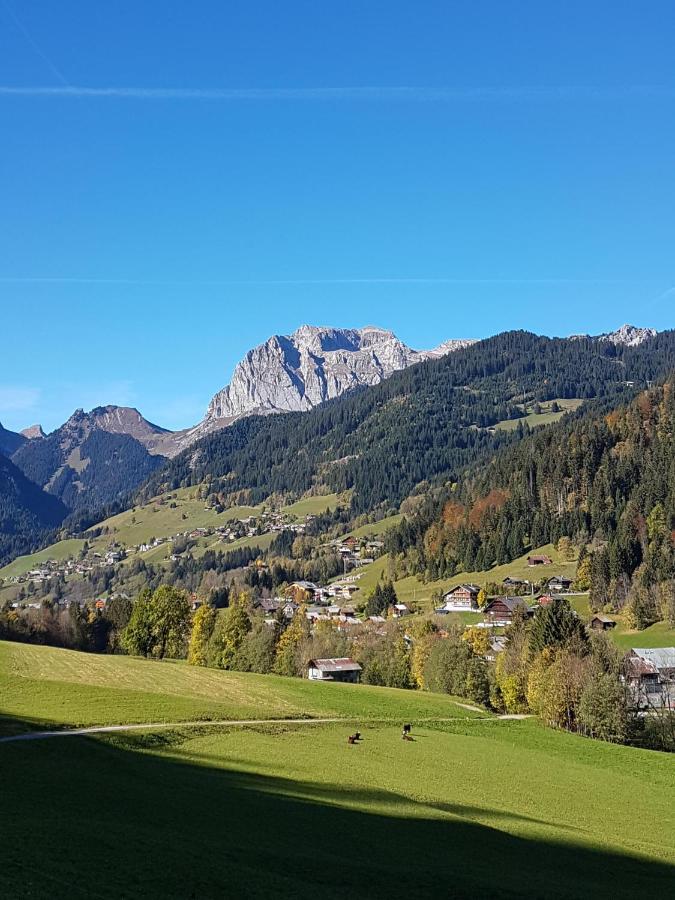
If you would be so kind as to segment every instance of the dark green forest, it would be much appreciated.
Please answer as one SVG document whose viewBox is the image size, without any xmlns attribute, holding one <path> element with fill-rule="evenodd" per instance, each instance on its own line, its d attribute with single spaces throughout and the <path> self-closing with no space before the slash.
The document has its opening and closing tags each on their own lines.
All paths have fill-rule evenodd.
<svg viewBox="0 0 675 900">
<path fill-rule="evenodd" d="M 0 565 L 4 565 L 17 555 L 35 549 L 49 539 L 51 533 L 63 520 L 68 511 L 59 499 L 48 494 L 24 476 L 20 470 L 7 458 L 0 454 Z"/>
</svg>

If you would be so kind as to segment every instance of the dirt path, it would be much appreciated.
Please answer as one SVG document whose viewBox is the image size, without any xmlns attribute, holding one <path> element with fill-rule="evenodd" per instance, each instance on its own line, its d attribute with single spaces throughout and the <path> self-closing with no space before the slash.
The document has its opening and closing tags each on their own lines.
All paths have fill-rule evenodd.
<svg viewBox="0 0 675 900">
<path fill-rule="evenodd" d="M 29 732 L 0 737 L 0 743 L 37 740 L 59 737 L 88 736 L 86 735 L 148 730 L 156 730 L 176 728 L 265 725 L 318 725 L 357 722 L 361 720 L 357 717 L 332 717 L 326 718 L 251 719 L 231 720 L 201 720 L 177 722 L 163 722 L 104 725 Z M 480 721 L 491 720 L 519 720 L 531 717 L 526 715 L 513 715 L 491 716 L 481 716 Z M 473 721 L 464 717 L 424 719 L 417 720 L 421 726 L 426 722 Z M 455 703 L 459 707 L 478 712 L 484 711 L 476 707 L 461 703 Z M 387 722 L 391 720 L 370 720 L 368 721 Z"/>
</svg>

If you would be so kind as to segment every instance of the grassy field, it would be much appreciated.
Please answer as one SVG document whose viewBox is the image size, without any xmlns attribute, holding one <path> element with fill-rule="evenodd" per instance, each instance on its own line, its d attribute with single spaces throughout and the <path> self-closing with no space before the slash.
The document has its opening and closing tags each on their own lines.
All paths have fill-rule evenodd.
<svg viewBox="0 0 675 900">
<path fill-rule="evenodd" d="M 402 602 L 414 601 L 424 608 L 431 608 L 433 594 L 440 590 L 445 591 L 458 584 L 471 582 L 483 585 L 489 582 L 500 582 L 507 576 L 534 581 L 562 574 L 573 579 L 576 569 L 576 562 L 570 562 L 563 559 L 554 546 L 549 544 L 532 551 L 505 565 L 494 567 L 488 571 L 461 573 L 453 577 L 433 582 L 424 583 L 413 575 L 395 582 L 396 593 Z M 358 580 L 359 591 L 355 596 L 355 600 L 361 600 L 374 588 L 378 581 L 388 578 L 388 556 L 383 556 L 363 569 L 363 576 Z M 533 554 L 546 554 L 552 559 L 552 565 L 533 568 L 527 565 L 527 557 Z"/>
<path fill-rule="evenodd" d="M 675 647 L 675 630 L 665 622 L 659 622 L 642 631 L 628 629 L 623 621 L 617 616 L 617 626 L 612 630 L 611 635 L 614 641 L 621 647 L 627 649 L 633 647 L 646 648 Z"/>
<path fill-rule="evenodd" d="M 402 514 L 397 514 L 392 516 L 386 517 L 378 521 L 361 526 L 346 534 L 342 537 L 352 536 L 356 538 L 363 538 L 368 539 L 381 537 L 385 532 L 399 524 L 403 518 Z"/>
<path fill-rule="evenodd" d="M 228 897 L 336 898 L 353 897 L 607 898 L 668 897 L 675 891 L 675 825 L 672 756 L 601 743 L 545 729 L 535 721 L 504 721 L 458 708 L 447 697 L 349 685 L 331 685 L 192 669 L 184 665 L 95 656 L 0 643 L 0 677 L 5 733 L 51 723 L 154 718 L 159 708 L 172 720 L 201 713 L 234 718 L 303 715 L 347 715 L 353 721 L 339 724 L 178 727 L 164 731 L 0 743 L 4 806 L 12 814 L 0 817 L 3 863 L 0 869 L 0 893 L 8 897 L 199 898 Z M 363 742 L 349 747 L 344 739 L 356 720 Z M 400 722 L 413 720 L 413 742 L 400 741 Z"/>
<path fill-rule="evenodd" d="M 331 495 L 310 496 L 282 508 L 281 512 L 293 516 L 299 517 L 304 517 L 308 515 L 317 515 L 326 511 L 335 509 L 348 503 L 349 499 L 348 495 L 338 494 L 329 494 Z"/>
<path fill-rule="evenodd" d="M 108 532 L 92 544 L 102 543 L 106 547 L 112 539 L 128 547 L 147 542 L 153 537 L 170 537 L 178 533 L 202 527 L 217 527 L 235 519 L 258 515 L 263 507 L 236 506 L 230 508 L 219 514 L 212 509 L 205 507 L 205 502 L 195 498 L 196 488 L 191 488 L 173 492 L 176 496 L 172 500 L 173 494 L 158 498 L 143 506 L 136 507 L 105 520 L 100 525 Z"/>
<path fill-rule="evenodd" d="M 158 662 L 121 656 L 103 656 L 40 646 L 0 642 L 0 711 L 15 722 L 29 721 L 36 725 L 67 724 L 80 726 L 112 724 L 118 722 L 148 722 L 225 719 L 346 716 L 390 718 L 470 717 L 477 714 L 456 705 L 445 696 L 362 686 L 311 683 L 305 680 L 224 672 L 196 667 L 175 661 Z"/>
<path fill-rule="evenodd" d="M 567 412 L 575 410 L 585 402 L 581 399 L 566 399 L 562 398 L 558 400 L 540 404 L 541 408 L 541 413 L 533 413 L 530 407 L 525 408 L 526 415 L 518 419 L 513 419 L 503 420 L 496 424 L 494 428 L 508 431 L 515 430 L 520 422 L 527 425 L 532 428 L 543 425 L 551 424 L 561 419 Z M 561 409 L 557 412 L 552 412 L 550 408 L 553 402 L 556 402 Z"/>
</svg>

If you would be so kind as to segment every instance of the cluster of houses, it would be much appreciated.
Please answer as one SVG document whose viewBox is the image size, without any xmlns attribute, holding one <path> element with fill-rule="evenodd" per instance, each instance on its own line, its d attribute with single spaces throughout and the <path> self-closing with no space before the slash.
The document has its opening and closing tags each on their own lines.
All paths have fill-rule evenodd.
<svg viewBox="0 0 675 900">
<path fill-rule="evenodd" d="M 343 562 L 345 570 L 370 564 L 384 552 L 384 543 L 379 540 L 360 540 L 353 536 L 349 536 L 343 539 L 331 541 L 329 545 L 339 554 Z"/>
<path fill-rule="evenodd" d="M 303 603 L 306 617 L 313 624 L 325 621 L 332 621 L 339 630 L 348 630 L 362 626 L 368 622 L 377 622 L 382 623 L 386 621 L 383 616 L 372 616 L 367 619 L 360 618 L 350 601 L 353 595 L 358 589 L 359 574 L 353 574 L 326 586 L 321 586 L 309 581 L 297 581 L 288 586 L 285 596 L 256 600 L 256 607 L 261 610 L 269 624 L 273 624 L 280 613 L 288 620 L 293 618 Z M 394 618 L 409 614 L 410 610 L 405 604 L 397 604 L 392 611 Z"/>
<path fill-rule="evenodd" d="M 535 599 L 520 595 L 514 596 L 502 596 L 492 599 L 481 609 L 478 603 L 479 594 L 481 589 L 479 585 L 471 583 L 461 584 L 450 589 L 443 595 L 441 605 L 434 610 L 440 615 L 456 612 L 474 612 L 483 614 L 483 622 L 476 622 L 481 627 L 503 627 L 511 624 L 516 610 L 521 609 L 526 616 L 533 615 L 537 607 L 551 603 L 555 595 L 568 591 L 572 583 L 571 579 L 561 576 L 557 576 L 548 580 L 546 593 L 541 594 Z M 515 588 L 528 584 L 521 580 L 508 578 L 503 582 L 506 588 Z"/>
<path fill-rule="evenodd" d="M 90 551 L 81 561 L 72 558 L 62 561 L 49 560 L 24 574 L 9 577 L 7 581 L 11 584 L 22 584 L 30 582 L 38 584 L 48 581 L 55 577 L 61 576 L 86 575 L 98 568 L 110 566 L 123 560 L 126 556 L 126 551 L 121 548 L 112 548 L 104 553 Z"/>
</svg>

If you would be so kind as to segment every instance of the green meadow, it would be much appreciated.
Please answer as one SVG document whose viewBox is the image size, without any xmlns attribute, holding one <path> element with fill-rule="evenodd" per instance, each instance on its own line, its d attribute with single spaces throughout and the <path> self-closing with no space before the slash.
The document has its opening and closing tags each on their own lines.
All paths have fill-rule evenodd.
<svg viewBox="0 0 675 900">
<path fill-rule="evenodd" d="M 338 716 L 346 722 L 324 723 L 174 726 L 168 729 L 0 742 L 3 788 L 1 894 L 8 897 L 199 898 L 227 897 L 340 898 L 346 897 L 621 898 L 672 896 L 675 885 L 675 825 L 672 756 L 606 744 L 545 729 L 534 720 L 508 721 L 460 707 L 451 698 L 428 694 L 192 669 L 182 664 L 98 656 L 0 643 L 0 692 L 4 735 L 37 728 L 99 722 L 258 718 Z M 413 741 L 401 741 L 400 722 L 413 722 Z M 362 742 L 349 747 L 345 736 L 358 727 Z"/>
<path fill-rule="evenodd" d="M 578 409 L 584 401 L 580 399 L 570 399 L 560 398 L 554 401 L 545 402 L 541 404 L 541 412 L 535 414 L 531 407 L 522 407 L 525 415 L 518 419 L 503 420 L 495 425 L 496 429 L 511 431 L 516 429 L 521 422 L 532 428 L 544 425 L 552 424 L 560 419 L 568 412 Z M 555 402 L 559 405 L 559 410 L 555 412 L 551 411 L 551 405 Z"/>
</svg>

